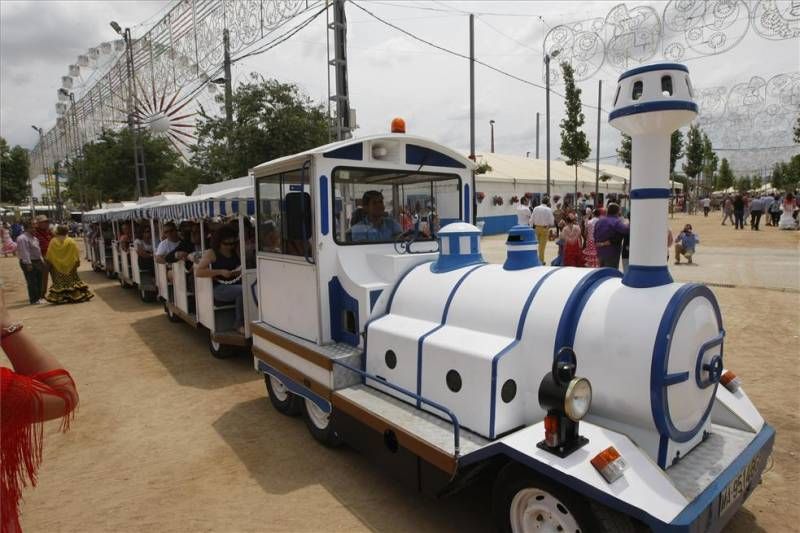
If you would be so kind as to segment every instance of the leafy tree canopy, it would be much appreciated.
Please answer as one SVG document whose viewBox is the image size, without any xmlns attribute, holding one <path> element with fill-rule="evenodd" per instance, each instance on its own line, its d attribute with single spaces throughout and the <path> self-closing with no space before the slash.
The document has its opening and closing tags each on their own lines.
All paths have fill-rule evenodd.
<svg viewBox="0 0 800 533">
<path fill-rule="evenodd" d="M 684 142 L 683 133 L 679 130 L 675 130 L 671 135 L 670 158 L 670 175 L 674 174 L 676 162 L 684 156 L 683 147 L 684 149 Z"/>
<path fill-rule="evenodd" d="M 315 103 L 295 85 L 264 78 L 254 72 L 249 82 L 238 86 L 232 97 L 233 125 L 229 133 L 225 117 L 212 117 L 202 111 L 197 123 L 198 144 L 193 151 L 192 162 L 212 181 L 219 181 L 246 175 L 250 168 L 265 161 L 303 151 L 327 143 L 329 139 L 328 120 L 322 106 Z M 230 148 L 227 142 L 230 134 Z"/>
<path fill-rule="evenodd" d="M 590 153 L 590 147 L 585 132 L 580 130 L 585 121 L 580 98 L 582 90 L 577 88 L 574 81 L 574 68 L 564 61 L 561 65 L 565 87 L 566 96 L 565 100 L 566 116 L 560 123 L 561 129 L 561 154 L 566 158 L 565 163 L 570 166 L 575 166 L 577 176 L 577 167 L 587 159 Z"/>
<path fill-rule="evenodd" d="M 734 176 L 729 164 L 728 160 L 726 158 L 722 158 L 720 164 L 717 183 L 717 187 L 720 189 L 725 189 L 729 188 L 733 186 L 735 181 Z"/>
<path fill-rule="evenodd" d="M 632 145 L 632 140 L 630 136 L 622 132 L 621 144 L 617 151 L 618 156 L 623 163 L 625 168 L 631 169 Z"/>
<path fill-rule="evenodd" d="M 0 202 L 9 205 L 21 205 L 29 195 L 29 188 L 28 184 L 29 176 L 29 163 L 28 154 L 26 150 L 18 145 L 10 148 L 5 139 L 0 136 Z"/>
<path fill-rule="evenodd" d="M 694 124 L 690 126 L 687 138 L 686 149 L 686 162 L 682 167 L 685 174 L 690 178 L 694 179 L 703 170 L 704 156 L 704 148 L 701 130 Z"/>
</svg>

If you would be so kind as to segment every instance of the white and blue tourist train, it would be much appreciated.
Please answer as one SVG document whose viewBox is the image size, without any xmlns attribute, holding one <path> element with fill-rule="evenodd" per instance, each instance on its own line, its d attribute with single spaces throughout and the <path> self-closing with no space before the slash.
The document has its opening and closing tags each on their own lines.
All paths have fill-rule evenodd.
<svg viewBox="0 0 800 533">
<path fill-rule="evenodd" d="M 698 115 L 687 68 L 678 64 L 657 64 L 632 69 L 620 77 L 609 122 L 633 138 L 630 268 L 624 276 L 618 270 L 543 266 L 538 261 L 534 231 L 524 226 L 513 227 L 507 237 L 507 257 L 503 265 L 485 262 L 475 218 L 473 162 L 457 152 L 394 127 L 395 133 L 347 140 L 261 164 L 252 170 L 258 242 L 249 325 L 255 369 L 264 374 L 269 400 L 280 413 L 303 416 L 313 437 L 330 446 L 345 442 L 371 456 L 385 469 L 436 496 L 451 493 L 481 475 L 493 476 L 493 513 L 499 531 L 633 532 L 644 526 L 655 531 L 716 532 L 726 525 L 759 482 L 773 446 L 774 430 L 765 422 L 724 360 L 724 322 L 714 293 L 702 284 L 673 282 L 666 265 L 669 135 Z"/>
</svg>

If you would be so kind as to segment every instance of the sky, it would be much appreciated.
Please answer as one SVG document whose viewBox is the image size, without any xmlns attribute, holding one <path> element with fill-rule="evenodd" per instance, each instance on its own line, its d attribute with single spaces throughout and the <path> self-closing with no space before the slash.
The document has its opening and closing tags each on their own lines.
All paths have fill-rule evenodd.
<svg viewBox="0 0 800 533">
<path fill-rule="evenodd" d="M 134 36 L 144 33 L 173 3 L 157 1 L 43 1 L 3 0 L 0 4 L 0 134 L 11 144 L 32 148 L 39 138 L 30 125 L 52 128 L 56 119 L 57 91 L 69 65 L 89 48 L 118 37 L 109 26 L 111 19 L 132 28 Z M 416 41 L 370 17 L 351 3 L 347 5 L 350 105 L 357 111 L 358 135 L 387 132 L 393 116 L 405 118 L 408 130 L 466 152 L 469 147 L 469 62 Z M 555 26 L 607 15 L 619 2 L 493 2 L 374 0 L 358 2 L 375 14 L 431 42 L 463 54 L 468 54 L 468 12 L 475 13 L 476 58 L 511 74 L 544 85 L 542 53 L 545 36 Z M 476 69 L 476 152 L 489 151 L 489 120 L 494 120 L 496 152 L 520 155 L 536 151 L 536 112 L 541 113 L 541 158 L 545 152 L 545 91 L 478 65 Z M 731 86 L 757 75 L 767 79 L 775 74 L 800 71 L 800 48 L 798 40 L 770 41 L 734 25 L 727 30 L 732 35 L 739 31 L 740 42 L 723 54 L 688 60 L 694 87 Z M 326 36 L 323 16 L 292 38 L 269 52 L 233 64 L 233 80 L 239 82 L 252 72 L 298 84 L 311 98 L 324 103 L 327 95 Z M 597 105 L 598 79 L 603 81 L 603 108 L 610 111 L 619 70 L 605 63 L 592 78 L 580 83 L 584 105 Z M 614 156 L 620 137 L 602 113 L 600 157 Z M 559 157 L 558 123 L 563 116 L 563 100 L 551 94 L 551 155 Z M 585 107 L 587 135 L 594 151 L 598 110 Z M 646 1 L 626 3 L 632 14 L 641 6 L 649 6 L 661 14 L 667 3 Z M 203 102 L 211 102 L 209 94 L 203 94 Z M 552 88 L 563 92 L 563 84 Z"/>
</svg>

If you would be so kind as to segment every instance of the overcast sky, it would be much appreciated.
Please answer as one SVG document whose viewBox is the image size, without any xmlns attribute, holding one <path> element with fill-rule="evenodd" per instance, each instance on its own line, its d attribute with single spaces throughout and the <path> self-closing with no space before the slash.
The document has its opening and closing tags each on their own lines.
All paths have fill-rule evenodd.
<svg viewBox="0 0 800 533">
<path fill-rule="evenodd" d="M 56 92 L 67 69 L 86 49 L 117 37 L 107 23 L 112 19 L 142 35 L 171 3 L 158 1 L 22 1 L 0 1 L 0 133 L 9 143 L 31 148 L 38 139 L 31 124 L 51 128 L 55 121 Z M 373 19 L 352 5 L 347 5 L 349 78 L 352 105 L 357 111 L 359 135 L 386 132 L 393 116 L 404 116 L 410 131 L 466 151 L 469 146 L 469 123 L 468 62 L 415 41 Z M 543 84 L 542 46 L 547 30 L 559 24 L 605 16 L 618 2 L 484 2 L 418 1 L 365 2 L 361 3 L 376 14 L 420 36 L 455 51 L 468 54 L 468 18 L 463 12 L 476 12 L 476 54 L 479 59 L 522 78 Z M 535 112 L 541 112 L 541 157 L 544 157 L 544 92 L 477 65 L 477 152 L 488 151 L 490 118 L 495 120 L 496 151 L 520 155 L 535 151 Z M 736 47 L 723 54 L 688 61 L 695 87 L 728 86 L 756 76 L 765 77 L 800 70 L 800 48 L 797 41 L 768 41 L 750 30 Z M 287 42 L 271 51 L 235 64 L 232 77 L 240 81 L 251 71 L 298 84 L 313 98 L 324 102 L 327 91 L 325 24 L 323 16 Z M 603 106 L 609 110 L 619 71 L 605 64 L 595 76 L 580 84 L 584 103 L 596 105 L 598 80 L 603 79 Z M 613 155 L 620 139 L 603 114 L 600 156 Z M 552 97 L 551 155 L 558 157 L 558 125 L 564 109 L 560 97 Z M 594 149 L 597 111 L 587 108 L 585 128 Z M 629 2 L 629 9 L 648 4 L 661 14 L 666 2 Z"/>
</svg>

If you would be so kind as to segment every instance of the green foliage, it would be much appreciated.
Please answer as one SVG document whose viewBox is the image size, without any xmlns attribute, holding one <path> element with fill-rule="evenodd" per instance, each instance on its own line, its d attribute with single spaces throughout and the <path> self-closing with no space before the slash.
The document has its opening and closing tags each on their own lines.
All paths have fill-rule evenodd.
<svg viewBox="0 0 800 533">
<path fill-rule="evenodd" d="M 632 140 L 630 136 L 624 133 L 622 133 L 621 143 L 619 148 L 617 149 L 617 153 L 619 158 L 623 163 L 626 168 L 631 169 Z"/>
<path fill-rule="evenodd" d="M 761 176 L 754 175 L 751 180 L 751 187 L 756 190 L 760 189 L 763 185 Z"/>
<path fill-rule="evenodd" d="M 492 168 L 487 161 L 483 161 L 476 165 L 474 172 L 477 175 L 484 174 L 493 170 Z"/>
<path fill-rule="evenodd" d="M 726 189 L 730 187 L 733 187 L 735 179 L 732 171 L 728 161 L 725 157 L 721 159 L 716 187 L 719 189 Z"/>
<path fill-rule="evenodd" d="M 265 79 L 253 72 L 250 82 L 239 85 L 232 97 L 233 119 L 232 131 L 228 132 L 225 117 L 211 117 L 202 110 L 196 126 L 198 141 L 192 156 L 192 162 L 212 181 L 219 181 L 246 175 L 249 169 L 262 162 L 302 151 L 328 143 L 328 121 L 322 106 L 315 103 L 294 84 L 285 84 L 273 79 Z M 230 148 L 227 142 L 230 135 Z"/>
<path fill-rule="evenodd" d="M 684 149 L 684 144 L 683 133 L 679 130 L 675 130 L 671 135 L 670 158 L 670 175 L 674 174 L 676 162 L 684 156 L 683 147 Z"/>
<path fill-rule="evenodd" d="M 774 188 L 790 191 L 795 190 L 800 183 L 800 153 L 791 158 L 788 162 L 779 162 L 774 164 L 771 181 Z"/>
<path fill-rule="evenodd" d="M 703 184 L 706 189 L 714 188 L 715 184 L 715 178 L 714 174 L 717 169 L 719 160 L 713 150 L 713 146 L 708 136 L 704 133 L 702 134 L 703 150 L 703 166 L 702 170 L 703 180 Z"/>
<path fill-rule="evenodd" d="M 0 137 L 0 202 L 9 205 L 21 205 L 29 195 L 29 188 L 28 184 L 29 176 L 29 164 L 28 153 L 24 148 L 17 146 L 10 148 L 4 138 Z"/>
<path fill-rule="evenodd" d="M 68 167 L 69 181 L 68 195 L 76 202 L 90 206 L 103 201 L 118 201 L 136 199 L 136 186 L 133 151 L 133 138 L 128 128 L 118 131 L 104 130 L 97 141 L 85 145 L 83 159 L 72 162 Z M 166 139 L 151 136 L 142 131 L 142 143 L 146 168 L 149 193 L 161 190 L 160 181 L 177 167 L 180 157 Z"/>
<path fill-rule="evenodd" d="M 587 159 L 590 153 L 590 147 L 585 132 L 580 130 L 585 121 L 580 98 L 582 90 L 577 88 L 574 81 L 574 71 L 572 66 L 566 62 L 561 64 L 566 94 L 565 102 L 566 110 L 565 117 L 561 122 L 561 144 L 560 149 L 562 155 L 566 158 L 565 163 L 570 166 L 574 166 L 577 178 L 577 167 Z"/>
<path fill-rule="evenodd" d="M 695 125 L 691 125 L 688 134 L 686 146 L 686 162 L 682 167 L 684 172 L 689 178 L 693 179 L 703 171 L 704 155 L 704 148 L 702 134 L 699 128 Z"/>
<path fill-rule="evenodd" d="M 750 177 L 745 176 L 736 181 L 736 187 L 739 192 L 745 192 L 749 191 L 752 187 L 752 182 Z"/>
<path fill-rule="evenodd" d="M 200 184 L 208 181 L 205 174 L 199 169 L 191 165 L 180 162 L 172 169 L 167 171 L 159 181 L 155 192 L 182 192 L 189 194 Z"/>
<path fill-rule="evenodd" d="M 795 124 L 793 134 L 793 139 L 795 143 L 800 143 L 800 116 L 798 116 L 798 117 Z"/>
</svg>

